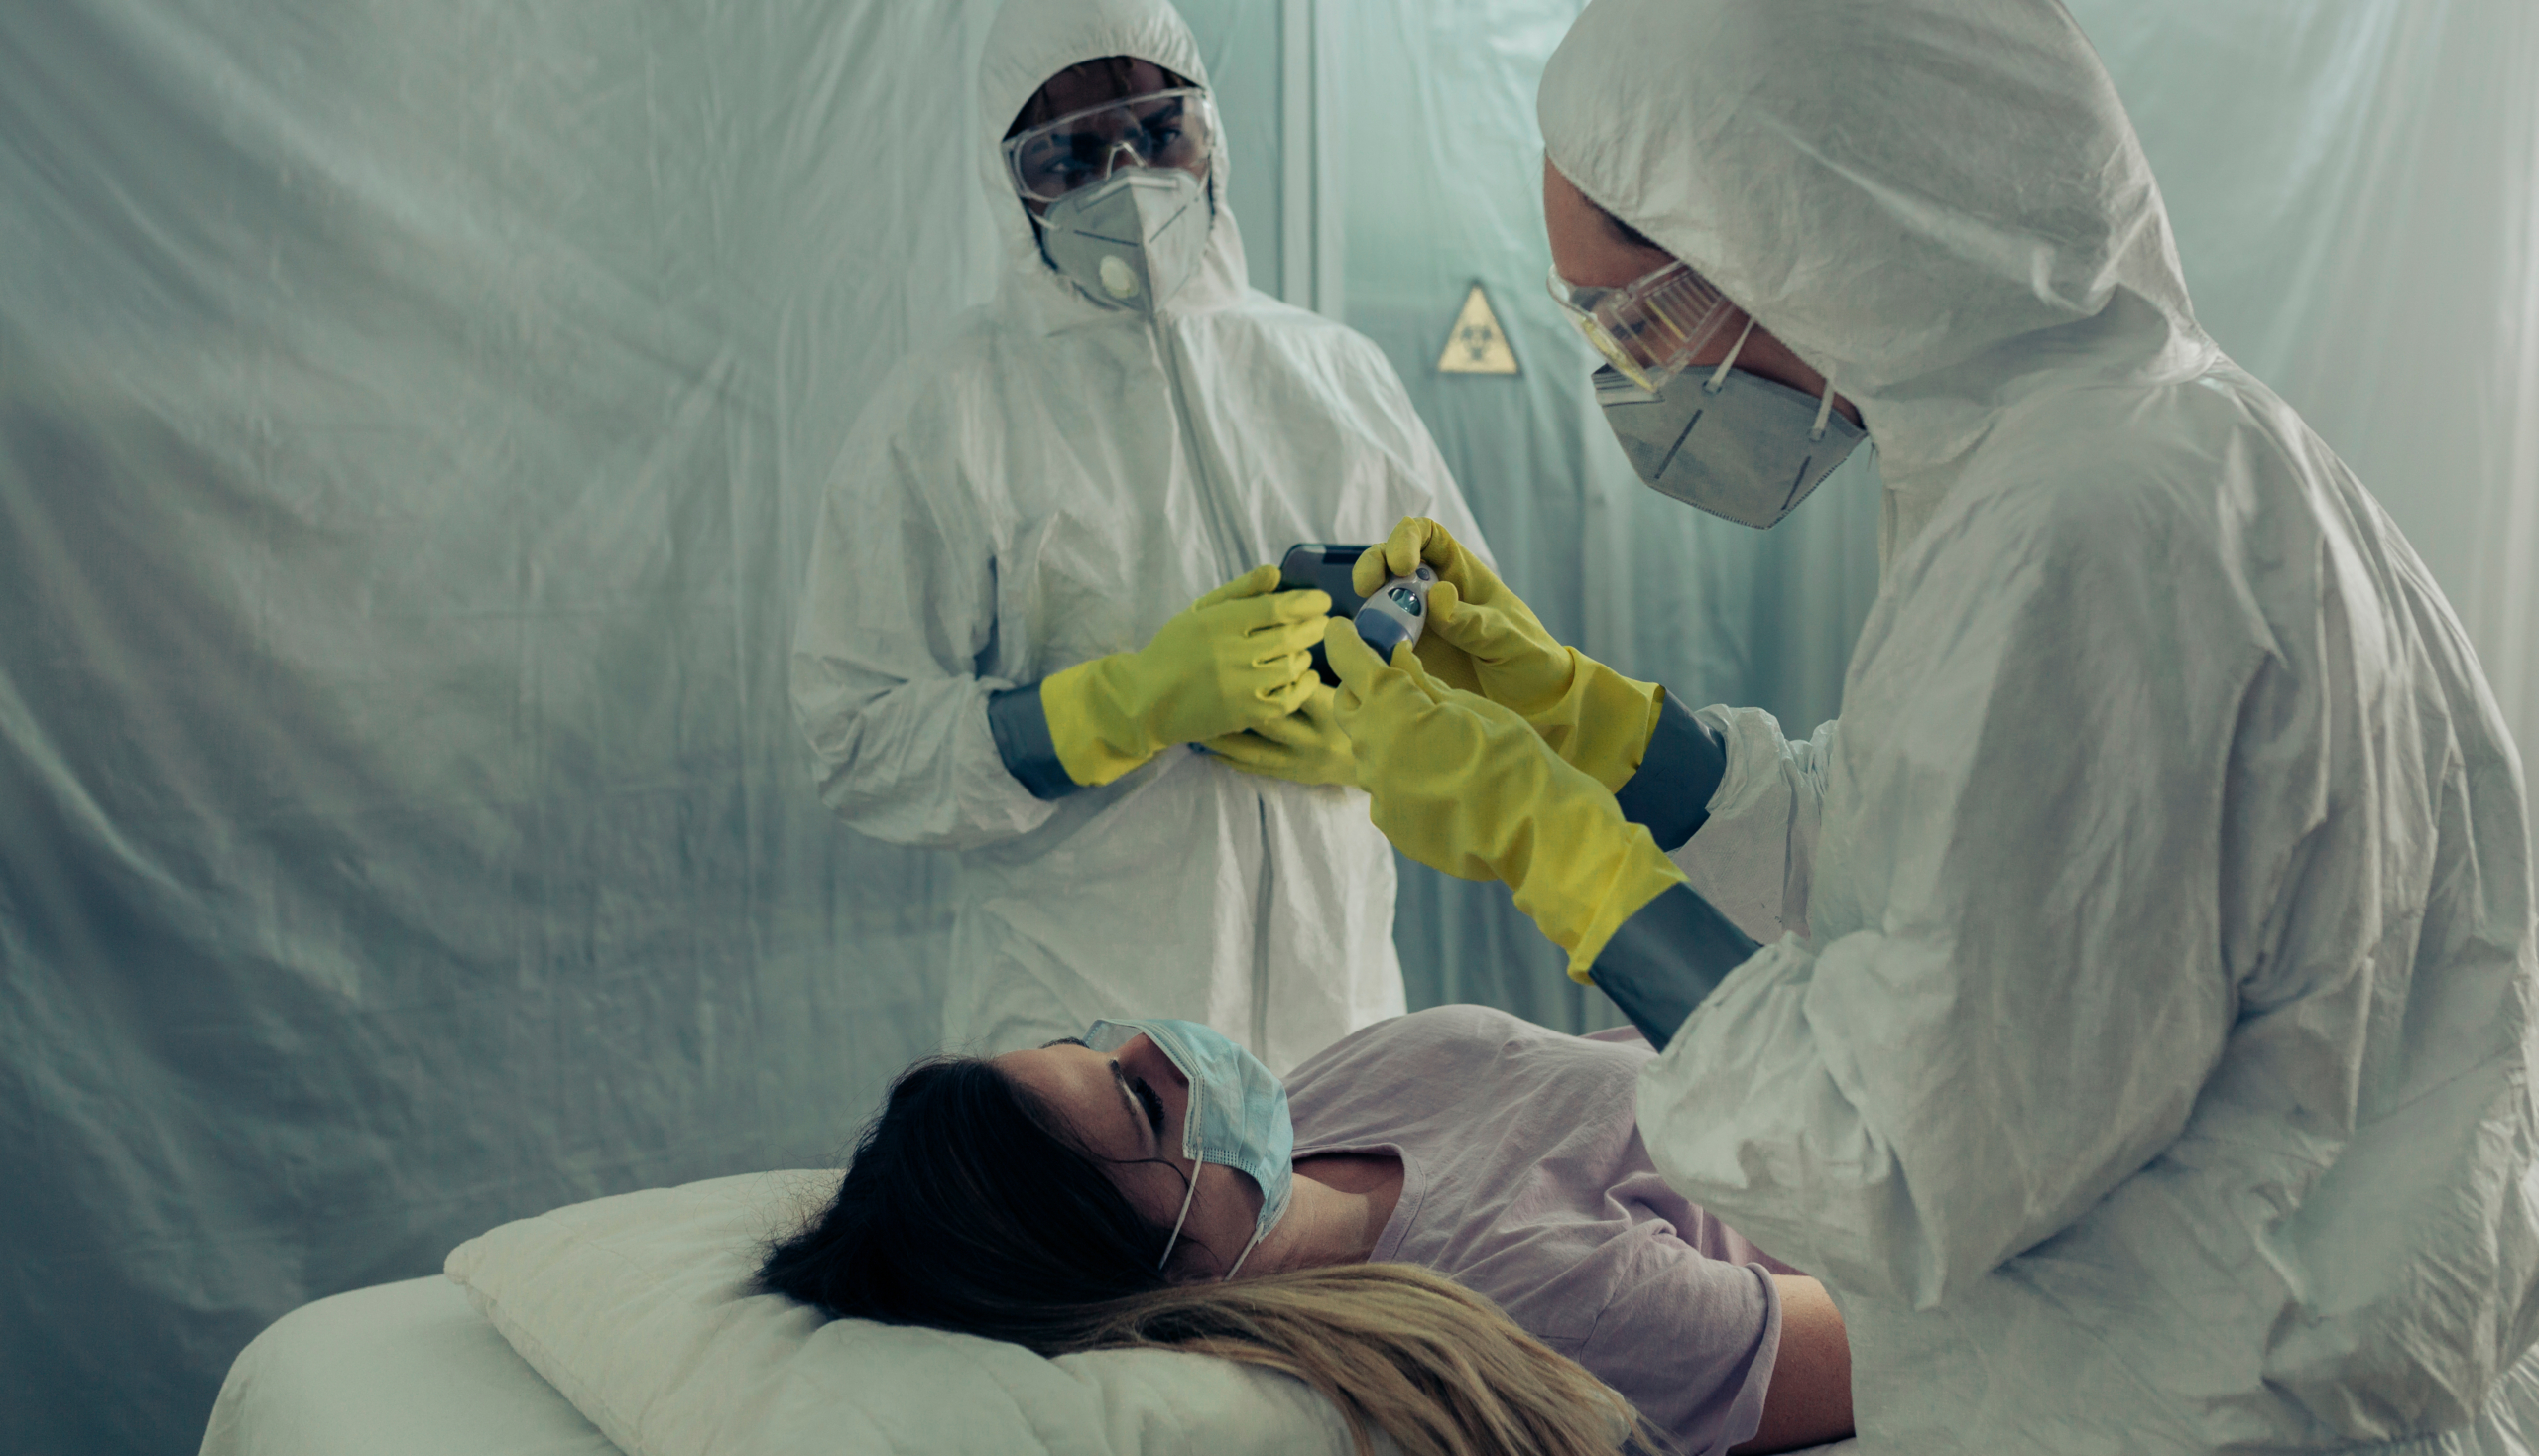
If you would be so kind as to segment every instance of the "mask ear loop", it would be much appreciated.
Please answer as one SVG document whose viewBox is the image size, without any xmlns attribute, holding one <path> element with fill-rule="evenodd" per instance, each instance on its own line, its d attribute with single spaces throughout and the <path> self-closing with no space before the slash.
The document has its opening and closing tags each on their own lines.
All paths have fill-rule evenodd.
<svg viewBox="0 0 2539 1456">
<path fill-rule="evenodd" d="M 1193 1175 L 1188 1178 L 1185 1198 L 1156 1268 L 1159 1273 L 1168 1262 L 1191 1207 L 1195 1196 L 1196 1180 L 1195 1174 L 1199 1165 L 1194 1162 Z"/>
<path fill-rule="evenodd" d="M 1264 1236 L 1264 1231 L 1257 1229 L 1255 1235 L 1224 1275 L 1220 1277 L 1220 1282 L 1230 1281 L 1239 1271 L 1251 1252 L 1258 1247 Z"/>
<path fill-rule="evenodd" d="M 1185 1179 L 1185 1196 L 1162 1255 L 1156 1266 L 1158 1273 L 1166 1267 L 1195 1198 L 1197 1174 L 1203 1164 L 1202 1159 L 1192 1153 L 1190 1147 L 1191 1131 L 1199 1126 L 1201 1103 L 1197 1085 L 1193 1082 L 1189 1099 L 1184 1111 L 1184 1153 L 1192 1156 L 1193 1165 L 1190 1173 Z M 1173 1063 L 1177 1068 L 1182 1064 L 1176 1059 Z M 1166 1052 L 1167 1059 L 1174 1059 Z"/>
<path fill-rule="evenodd" d="M 1810 442 L 1821 442 L 1826 434 L 1833 406 L 1835 391 L 1833 377 L 1828 375 L 1823 396 L 1808 436 Z"/>
<path fill-rule="evenodd" d="M 1714 395 L 1720 392 L 1744 346 L 1755 325 L 1750 314 L 1735 343 L 1703 387 L 1705 393 Z"/>
</svg>

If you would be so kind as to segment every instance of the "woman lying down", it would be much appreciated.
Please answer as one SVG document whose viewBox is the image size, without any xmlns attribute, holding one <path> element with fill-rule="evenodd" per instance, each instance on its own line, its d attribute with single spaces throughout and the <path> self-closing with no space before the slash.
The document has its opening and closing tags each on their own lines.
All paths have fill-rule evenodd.
<svg viewBox="0 0 2539 1456">
<path fill-rule="evenodd" d="M 1198 1351 L 1282 1370 L 1319 1388 L 1348 1417 L 1364 1450 L 1370 1427 L 1388 1433 L 1407 1456 L 1483 1451 L 1613 1452 L 1626 1441 L 1690 1453 L 1788 1449 L 1850 1434 L 1849 1356 L 1839 1315 L 1817 1282 L 1776 1262 L 1662 1184 L 1635 1130 L 1634 1074 L 1653 1053 L 1632 1032 L 1577 1038 L 1468 1005 L 1395 1018 L 1342 1038 L 1280 1082 L 1247 1052 L 1207 1028 L 1179 1021 L 1098 1022 L 1086 1036 L 992 1059 L 930 1059 L 904 1072 L 860 1142 L 834 1202 L 765 1260 L 762 1284 L 837 1314 L 1016 1341 L 1044 1355 L 1133 1345 Z"/>
</svg>

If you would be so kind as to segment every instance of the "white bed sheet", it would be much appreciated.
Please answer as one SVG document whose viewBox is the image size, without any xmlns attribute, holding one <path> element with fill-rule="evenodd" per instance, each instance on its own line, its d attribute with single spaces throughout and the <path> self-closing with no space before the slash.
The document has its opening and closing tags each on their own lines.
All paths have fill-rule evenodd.
<svg viewBox="0 0 2539 1456">
<path fill-rule="evenodd" d="M 259 1335 L 234 1361 L 215 1405 L 199 1456 L 624 1456 L 620 1450 L 516 1353 L 456 1284 L 436 1275 L 346 1292 L 296 1309 Z M 1795 1456 L 1837 1456 L 1855 1449 L 1849 1441 Z"/>
<path fill-rule="evenodd" d="M 338 1294 L 301 1307 L 263 1331 L 235 1360 L 218 1396 L 201 1448 L 203 1456 L 623 1456 L 618 1448 L 514 1351 L 494 1326 L 472 1306 L 464 1289 L 436 1274 Z"/>
</svg>

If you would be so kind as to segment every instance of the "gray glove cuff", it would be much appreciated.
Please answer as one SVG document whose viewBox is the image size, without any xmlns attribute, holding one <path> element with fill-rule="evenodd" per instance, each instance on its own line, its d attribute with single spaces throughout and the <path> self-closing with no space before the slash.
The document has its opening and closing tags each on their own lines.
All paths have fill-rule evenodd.
<svg viewBox="0 0 2539 1456">
<path fill-rule="evenodd" d="M 992 692 L 988 701 L 989 726 L 1002 761 L 1012 776 L 1037 799 L 1054 801 L 1082 789 L 1068 774 L 1057 756 L 1037 684 Z"/>
<path fill-rule="evenodd" d="M 1589 970 L 1589 978 L 1632 1022 L 1661 1052 L 1698 1005 L 1761 947 L 1688 886 L 1677 884 L 1646 904 L 1615 932 Z"/>
<path fill-rule="evenodd" d="M 1635 774 L 1616 791 L 1616 801 L 1628 821 L 1647 826 L 1660 849 L 1670 853 L 1689 841 L 1707 820 L 1707 807 L 1726 772 L 1726 748 L 1717 735 L 1669 691 L 1664 694 L 1657 723 Z"/>
</svg>

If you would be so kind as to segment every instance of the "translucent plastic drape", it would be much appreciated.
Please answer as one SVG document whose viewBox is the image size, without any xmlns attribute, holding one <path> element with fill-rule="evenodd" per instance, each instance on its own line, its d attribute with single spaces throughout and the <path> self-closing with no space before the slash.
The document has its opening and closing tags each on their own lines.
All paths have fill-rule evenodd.
<svg viewBox="0 0 2539 1456">
<path fill-rule="evenodd" d="M 791 598 L 822 478 L 860 400 L 907 346 L 981 288 L 991 258 L 963 96 L 988 4 L 205 4 L 51 0 L 0 7 L 0 1450 L 190 1452 L 229 1356 L 278 1312 L 327 1291 L 433 1271 L 451 1244 L 498 1221 L 609 1191 L 829 1157 L 888 1075 L 934 1034 L 930 979 L 944 925 L 939 865 L 845 832 L 815 800 L 785 698 Z"/>
<path fill-rule="evenodd" d="M 188 1452 L 228 1358 L 281 1310 L 330 1290 L 430 1271 L 448 1246 L 502 1219 L 590 1195 L 830 1155 L 891 1071 L 933 1044 L 943 867 L 844 831 L 812 799 L 782 677 L 802 546 L 831 457 L 862 397 L 915 338 L 985 287 L 990 256 L 965 96 L 990 1 L 708 4 L 48 0 L 0 7 L 0 1450 Z M 2288 394 L 2389 502 L 2461 605 L 2525 735 L 2539 718 L 2531 576 L 2539 417 L 2532 214 L 2534 18 L 2515 0 L 2084 0 L 2164 179 L 2205 318 L 2227 347 Z M 1762 702 L 1798 732 L 1837 708 L 1842 662 L 1874 586 L 1874 479 L 1857 464 L 1769 537 L 1696 517 L 1632 482 L 1583 391 L 1587 358 L 1541 299 L 1532 84 L 1576 0 L 1324 2 L 1326 205 L 1343 209 L 1348 318 L 1390 351 L 1520 588 L 1585 648 L 1696 698 Z M 1558 1026 L 1601 1023 L 1499 890 L 1406 875 L 1399 931 L 1414 1002 L 1489 1000 Z M 1278 281 L 1281 0 L 1192 0 L 1240 161 L 1234 188 L 1258 282 Z M 1450 319 L 1480 280 L 1526 370 L 1514 379 L 1435 374 Z"/>
<path fill-rule="evenodd" d="M 2325 7 L 2294 0 L 2071 0 L 2074 12 L 2105 56 L 2162 184 L 2201 320 L 2224 348 L 2292 403 L 2385 504 L 2460 611 L 2526 761 L 2539 746 L 2539 8 L 2520 0 L 2356 0 Z"/>
</svg>

